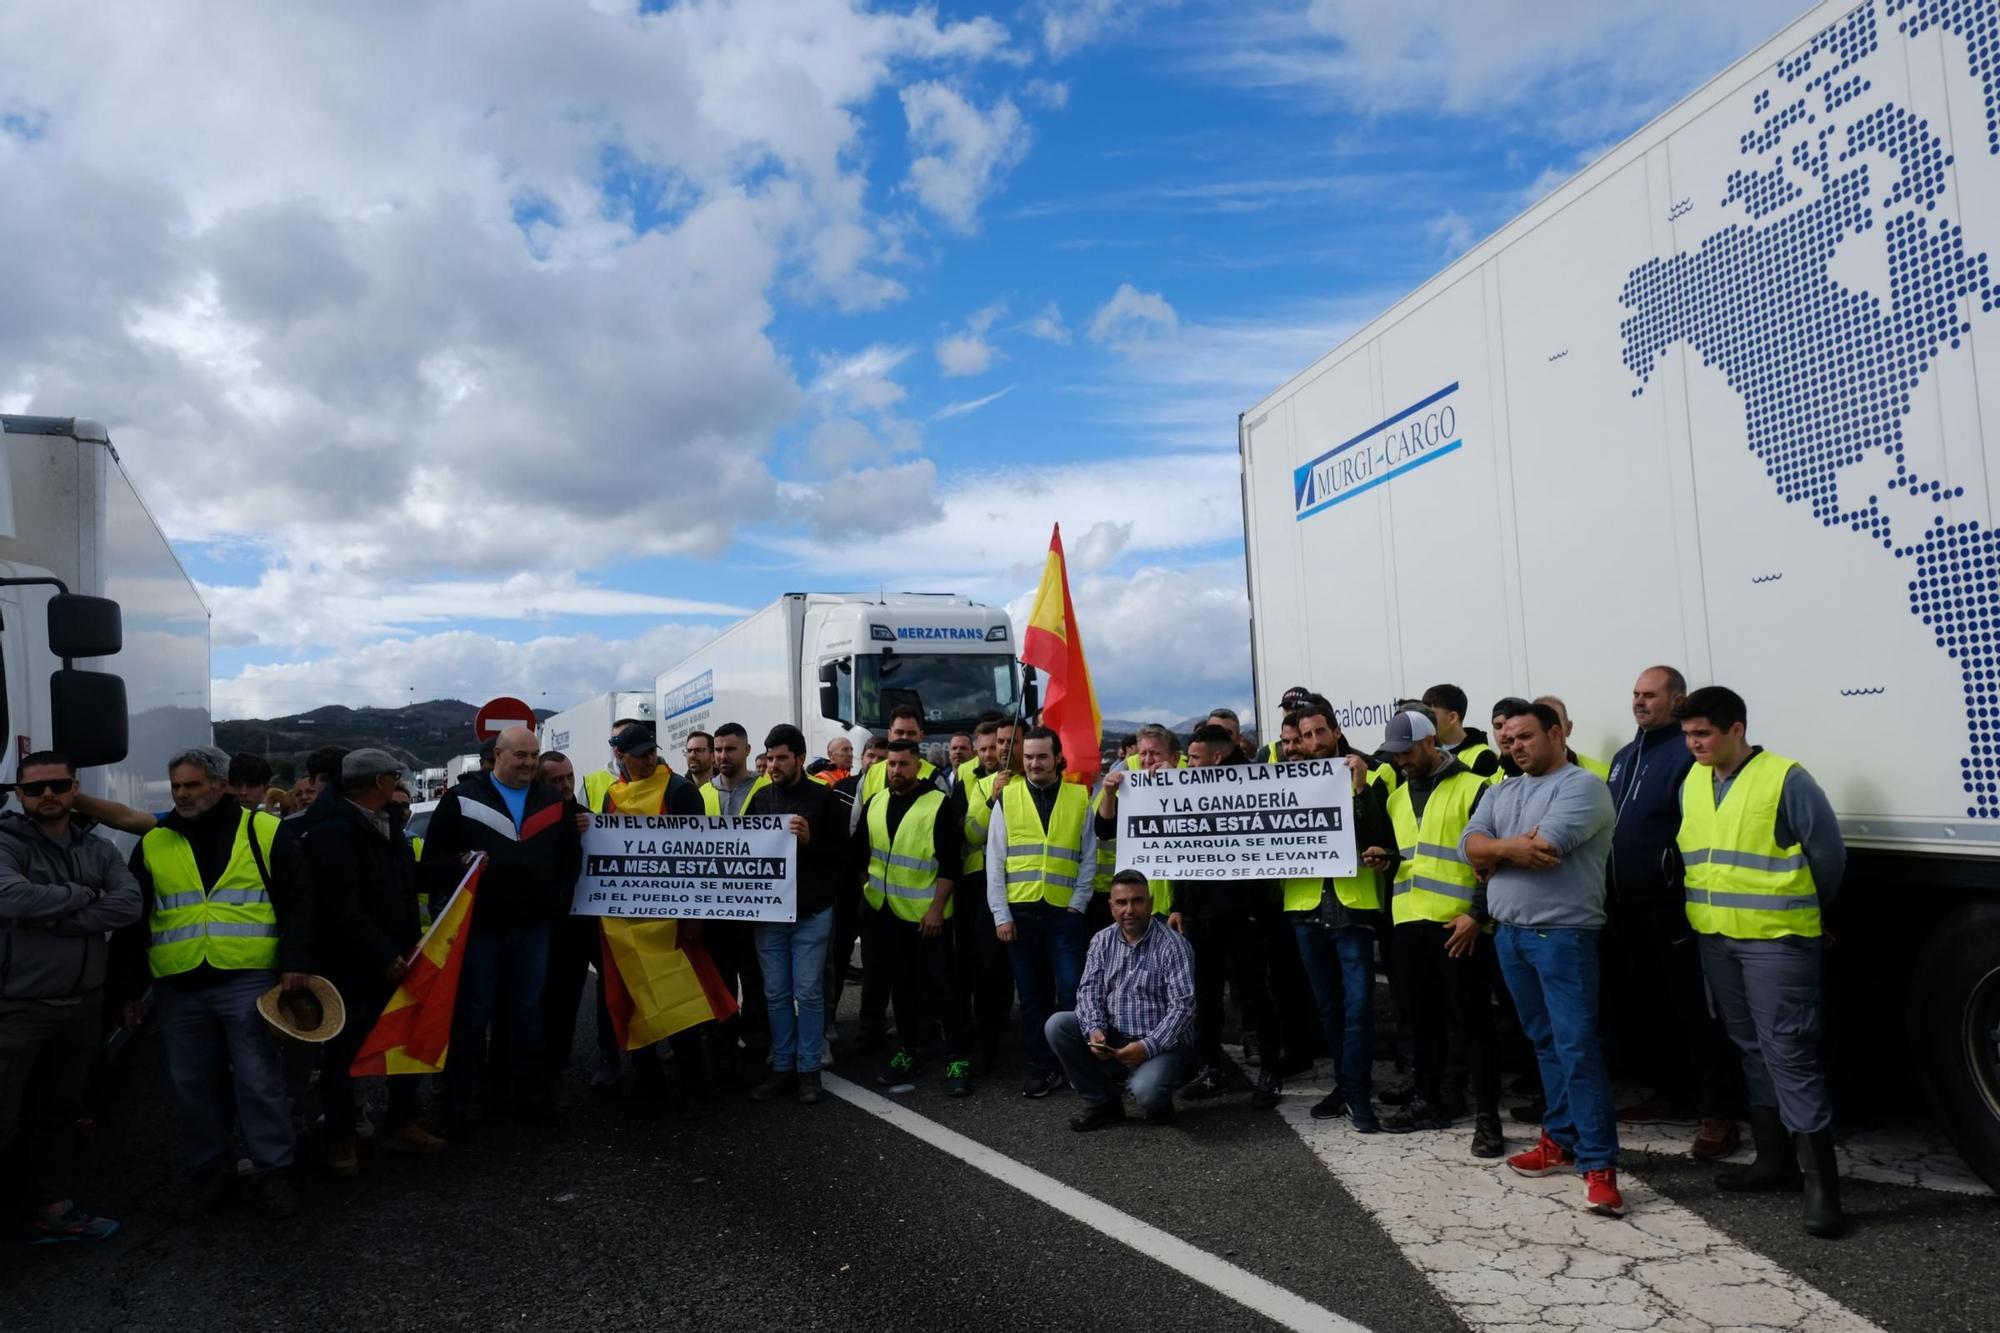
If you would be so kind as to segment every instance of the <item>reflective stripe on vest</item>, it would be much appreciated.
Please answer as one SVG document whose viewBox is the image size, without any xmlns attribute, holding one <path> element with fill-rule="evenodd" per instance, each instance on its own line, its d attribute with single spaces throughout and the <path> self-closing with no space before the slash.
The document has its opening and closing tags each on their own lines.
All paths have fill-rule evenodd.
<svg viewBox="0 0 2000 1333">
<path fill-rule="evenodd" d="M 1697 764 L 1689 772 L 1682 791 L 1682 816 L 1677 841 L 1685 868 L 1685 903 L 1689 923 L 1697 932 L 1741 939 L 1772 939 L 1787 936 L 1818 937 L 1822 934 L 1819 900 L 1809 866 L 1799 845 L 1780 846 L 1774 836 L 1785 779 L 1796 761 L 1762 751 L 1743 763 L 1718 809 L 1714 799 L 1713 769 Z"/>
<path fill-rule="evenodd" d="M 147 957 L 150 973 L 157 978 L 189 972 L 205 963 L 219 970 L 268 970 L 276 967 L 280 930 L 275 909 L 249 841 L 253 835 L 267 867 L 279 821 L 270 815 L 243 811 L 229 860 L 213 886 L 204 886 L 191 846 L 180 833 L 162 826 L 149 831 L 141 841 L 142 857 L 155 889 Z"/>
<path fill-rule="evenodd" d="M 1452 775 L 1433 789 L 1419 821 L 1407 784 L 1389 795 L 1388 807 L 1402 858 L 1391 890 L 1392 922 L 1431 921 L 1446 923 L 1469 911 L 1478 877 L 1458 847 L 1478 796 L 1488 782 L 1467 769 Z"/>
<path fill-rule="evenodd" d="M 1075 892 L 1082 867 L 1082 843 L 1091 803 L 1090 792 L 1080 784 L 1061 782 L 1046 831 L 1025 778 L 1009 783 L 1000 798 L 1006 836 L 1005 884 L 1009 903 L 1044 902 L 1067 908 Z"/>
<path fill-rule="evenodd" d="M 985 867 L 985 847 L 989 829 L 992 779 L 997 774 L 980 774 L 975 771 L 972 777 L 961 782 L 966 797 L 966 811 L 963 823 L 965 850 L 963 869 L 964 875 L 983 874 Z"/>
<path fill-rule="evenodd" d="M 1379 910 L 1382 905 L 1380 872 L 1365 866 L 1352 875 L 1332 878 L 1337 900 L 1352 911 Z M 1323 885 L 1329 881 L 1318 877 L 1294 877 L 1281 880 L 1283 895 L 1282 910 L 1286 912 L 1310 912 L 1318 909 L 1323 898 Z M 1393 768 L 1388 765 L 1378 765 L 1370 773 L 1369 780 L 1388 794 L 1394 790 Z"/>
<path fill-rule="evenodd" d="M 886 791 L 868 803 L 867 816 L 870 852 L 864 896 L 871 907 L 881 908 L 886 900 L 893 915 L 906 921 L 919 922 L 932 905 L 940 868 L 935 856 L 936 819 L 944 804 L 943 794 L 931 789 L 918 796 L 904 815 L 891 839 L 888 826 L 889 795 Z M 954 902 L 948 898 L 942 913 L 948 920 L 953 914 Z"/>
</svg>

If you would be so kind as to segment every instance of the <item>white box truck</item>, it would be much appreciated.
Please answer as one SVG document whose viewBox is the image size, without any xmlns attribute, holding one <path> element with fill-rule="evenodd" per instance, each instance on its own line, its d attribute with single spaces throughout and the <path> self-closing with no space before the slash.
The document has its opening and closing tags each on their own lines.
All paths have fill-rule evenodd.
<svg viewBox="0 0 2000 1333">
<path fill-rule="evenodd" d="M 559 751 L 570 759 L 580 781 L 585 774 L 596 769 L 608 769 L 613 761 L 608 741 L 614 733 L 614 724 L 621 719 L 650 722 L 656 718 L 654 695 L 649 691 L 622 691 L 601 694 L 551 716 L 540 724 L 540 746 L 543 751 Z"/>
<path fill-rule="evenodd" d="M 2000 1186 L 2000 456 L 1981 407 L 2000 400 L 2000 300 L 1986 258 L 2000 247 L 2000 93 L 1990 65 L 1996 5 L 1822 4 L 1534 206 L 1240 417 L 1239 430 L 1257 703 L 1268 719 L 1287 685 L 1304 682 L 1330 695 L 1359 744 L 1373 742 L 1396 700 L 1448 680 L 1470 692 L 1475 716 L 1504 694 L 1559 693 L 1577 722 L 1576 749 L 1605 757 L 1631 736 L 1627 693 L 1642 667 L 1661 661 L 1748 699 L 1751 738 L 1806 763 L 1833 798 L 1854 857 L 1848 933 L 1829 956 L 1851 998 L 1836 992 L 1832 1025 L 1863 1036 L 1875 1084 L 1898 1089 L 1904 1052 L 1957 1146 L 1990 1183 Z"/>
<path fill-rule="evenodd" d="M 656 706 L 662 746 L 670 757 L 678 754 L 688 734 L 734 720 L 746 728 L 755 751 L 772 725 L 787 721 L 803 729 L 810 755 L 822 755 L 833 738 L 845 735 L 859 747 L 869 733 L 885 734 L 891 710 L 906 703 L 922 709 L 927 734 L 941 738 L 956 730 L 968 730 L 985 710 L 1015 711 L 1019 681 L 1007 611 L 948 594 L 910 593 L 887 594 L 789 593 L 733 626 L 657 677 Z"/>
<path fill-rule="evenodd" d="M 0 782 L 12 782 L 21 756 L 39 748 L 61 748 L 79 763 L 85 791 L 157 812 L 169 806 L 167 760 L 177 749 L 210 743 L 210 613 L 125 474 L 103 426 L 83 419 L 0 415 L 0 621 L 0 739 Z"/>
</svg>

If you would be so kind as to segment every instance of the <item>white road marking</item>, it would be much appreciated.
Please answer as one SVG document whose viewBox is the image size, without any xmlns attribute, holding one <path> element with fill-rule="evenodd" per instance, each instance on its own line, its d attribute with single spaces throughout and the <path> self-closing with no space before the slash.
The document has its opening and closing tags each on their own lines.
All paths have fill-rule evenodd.
<svg viewBox="0 0 2000 1333">
<path fill-rule="evenodd" d="M 912 1136 L 1110 1238 L 1128 1246 L 1289 1329 L 1305 1333 L 1368 1333 L 1363 1327 L 1270 1282 L 891 1101 L 833 1074 L 821 1075 L 825 1090 Z"/>
<path fill-rule="evenodd" d="M 1359 1135 L 1347 1120 L 1313 1121 L 1305 1098 L 1288 1098 L 1279 1111 L 1353 1198 L 1365 1206 L 1407 1258 L 1472 1328 L 1656 1329 L 1668 1333 L 1758 1330 L 1821 1333 L 1879 1333 L 1875 1325 L 1624 1172 L 1619 1174 L 1629 1213 L 1622 1222 L 1582 1211 L 1582 1179 L 1569 1173 L 1538 1179 L 1518 1177 L 1501 1162 L 1469 1156 L 1470 1123 L 1435 1133 Z M 1529 1146 L 1529 1130 L 1509 1124 L 1510 1152 Z"/>
</svg>

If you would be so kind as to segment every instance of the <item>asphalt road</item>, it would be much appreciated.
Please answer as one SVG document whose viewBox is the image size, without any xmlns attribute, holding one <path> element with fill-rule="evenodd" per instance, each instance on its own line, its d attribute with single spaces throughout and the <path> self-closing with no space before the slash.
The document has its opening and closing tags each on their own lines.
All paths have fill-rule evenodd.
<svg viewBox="0 0 2000 1333">
<path fill-rule="evenodd" d="M 1644 1182 L 1628 1220 L 1578 1219 L 1558 1179 L 1526 1192 L 1489 1164 L 1473 1164 L 1452 1135 L 1355 1141 L 1298 1115 L 1255 1112 L 1239 1097 L 1187 1107 L 1175 1127 L 1072 1134 L 1062 1125 L 1075 1099 L 1024 1100 L 1008 1067 L 963 1102 L 945 1099 L 935 1076 L 895 1102 L 1005 1159 L 1213 1256 L 1191 1276 L 1050 1205 L 1047 1187 L 1016 1187 L 838 1097 L 816 1108 L 728 1099 L 716 1116 L 686 1123 L 647 1099 L 590 1093 L 577 1069 L 569 1123 L 554 1131 L 494 1118 L 474 1141 L 424 1161 L 365 1152 L 362 1178 L 344 1182 L 302 1169 L 308 1208 L 292 1221 L 266 1222 L 246 1202 L 188 1217 L 157 1038 L 143 1037 L 111 1073 L 99 1141 L 85 1154 L 76 1195 L 126 1226 L 111 1242 L 0 1251 L 0 1329 L 128 1330 L 317 1328 L 732 1329 L 1038 1328 L 1253 1329 L 1280 1327 L 1203 1278 L 1241 1271 L 1353 1324 L 1381 1330 L 1570 1326 L 1711 1328 L 1759 1321 L 1732 1313 L 1739 1289 L 1767 1328 L 2000 1329 L 2000 1200 L 1862 1181 L 1848 1183 L 1854 1234 L 1832 1244 L 1799 1233 L 1795 1198 L 1722 1198 L 1690 1159 L 1633 1153 L 1626 1173 Z M 1660 1236 L 1687 1250 L 1586 1281 L 1592 1261 L 1646 1253 Z M 1563 1311 L 1522 1314 L 1514 1297 L 1568 1282 Z M 1621 1281 L 1675 1317 L 1621 1320 Z M 1701 1266 L 1735 1257 L 1763 1275 L 1739 1288 Z M 1536 1239 L 1566 1251 L 1562 1275 L 1542 1270 Z M 849 1058 L 836 1071 L 868 1084 L 874 1067 Z M 1797 1294 L 1835 1301 L 1844 1325 Z M 1425 1216 L 1441 1208 L 1447 1226 L 1426 1233 Z M 1381 1169 L 1345 1170 L 1367 1151 Z"/>
</svg>

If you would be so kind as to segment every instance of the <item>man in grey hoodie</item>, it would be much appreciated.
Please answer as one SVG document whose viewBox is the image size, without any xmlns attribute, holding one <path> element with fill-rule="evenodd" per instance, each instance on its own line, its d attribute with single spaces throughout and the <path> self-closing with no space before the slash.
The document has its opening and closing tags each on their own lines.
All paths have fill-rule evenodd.
<svg viewBox="0 0 2000 1333">
<path fill-rule="evenodd" d="M 142 910 L 140 887 L 110 841 L 91 835 L 92 823 L 72 813 L 77 788 L 74 769 L 63 755 L 39 751 L 21 760 L 15 788 L 22 812 L 0 812 L 0 1155 L 10 1155 L 17 1137 L 25 1133 L 30 1237 L 36 1243 L 105 1238 L 119 1230 L 117 1222 L 85 1214 L 64 1196 L 82 1105 L 99 1038 L 108 950 L 106 932 L 137 922 Z"/>
</svg>

